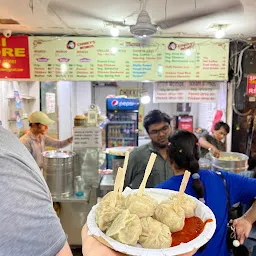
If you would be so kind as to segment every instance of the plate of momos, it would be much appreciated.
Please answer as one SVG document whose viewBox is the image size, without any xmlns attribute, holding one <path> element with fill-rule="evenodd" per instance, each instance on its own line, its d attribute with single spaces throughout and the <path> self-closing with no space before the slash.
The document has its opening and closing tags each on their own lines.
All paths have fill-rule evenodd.
<svg viewBox="0 0 256 256">
<path fill-rule="evenodd" d="M 210 208 L 195 198 L 188 195 L 184 194 L 181 200 L 182 202 L 179 207 L 174 209 L 178 191 L 151 188 L 145 190 L 142 196 L 137 195 L 138 190 L 133 190 L 127 187 L 120 198 L 119 196 L 114 207 L 110 204 L 113 199 L 113 191 L 108 193 L 98 204 L 93 207 L 88 216 L 87 223 L 90 235 L 92 235 L 102 243 L 115 250 L 128 255 L 141 256 L 156 256 L 177 255 L 187 253 L 202 246 L 208 242 L 214 234 L 216 227 L 216 220 L 214 215 Z M 172 247 L 172 232 L 180 231 L 184 226 L 184 220 L 194 216 L 198 217 L 204 222 L 210 219 L 211 221 L 206 224 L 201 234 L 191 241 Z"/>
</svg>

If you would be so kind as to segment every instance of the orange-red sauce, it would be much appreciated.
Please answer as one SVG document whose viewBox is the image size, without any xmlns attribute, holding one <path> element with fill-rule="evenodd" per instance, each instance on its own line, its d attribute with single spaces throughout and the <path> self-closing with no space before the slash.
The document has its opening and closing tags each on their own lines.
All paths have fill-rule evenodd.
<svg viewBox="0 0 256 256">
<path fill-rule="evenodd" d="M 172 243 L 171 247 L 179 245 L 181 243 L 186 243 L 194 239 L 202 233 L 206 223 L 214 221 L 211 219 L 209 219 L 204 222 L 198 217 L 192 217 L 190 218 L 186 218 L 184 227 L 181 231 L 173 233 L 172 234 Z"/>
</svg>

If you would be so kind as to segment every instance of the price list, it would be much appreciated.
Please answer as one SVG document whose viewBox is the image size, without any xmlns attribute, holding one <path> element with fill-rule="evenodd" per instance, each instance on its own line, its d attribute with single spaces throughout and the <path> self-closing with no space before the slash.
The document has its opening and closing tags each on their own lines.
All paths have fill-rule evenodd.
<svg viewBox="0 0 256 256">
<path fill-rule="evenodd" d="M 152 40 L 151 44 L 147 45 L 141 45 L 138 39 L 130 38 L 88 38 L 78 37 L 64 38 L 60 40 L 49 40 L 52 38 L 46 37 L 46 41 L 39 44 L 34 43 L 37 39 L 29 38 L 30 44 L 31 59 L 30 63 L 31 69 L 31 76 L 38 80 L 59 80 L 63 79 L 72 81 L 87 80 L 91 81 L 95 80 L 102 81 L 142 81 L 146 80 L 169 81 L 218 81 L 227 80 L 228 76 L 228 66 L 229 44 L 228 40 L 218 39 L 199 39 L 185 38 L 169 39 L 157 38 Z"/>
<path fill-rule="evenodd" d="M 102 141 L 101 130 L 100 128 L 88 127 L 74 127 L 73 132 L 74 130 L 74 139 L 73 144 L 74 142 L 74 148 L 78 149 L 85 148 L 97 148 L 102 146 Z"/>
</svg>

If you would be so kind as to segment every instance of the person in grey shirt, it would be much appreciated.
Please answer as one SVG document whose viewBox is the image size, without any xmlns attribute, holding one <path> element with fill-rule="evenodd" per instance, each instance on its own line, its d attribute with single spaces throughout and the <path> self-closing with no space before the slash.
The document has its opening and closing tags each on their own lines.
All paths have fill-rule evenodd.
<svg viewBox="0 0 256 256">
<path fill-rule="evenodd" d="M 139 187 L 143 179 L 145 170 L 151 153 L 153 152 L 157 154 L 156 160 L 146 186 L 148 188 L 154 187 L 158 184 L 164 181 L 173 175 L 173 171 L 167 158 L 167 150 L 168 136 L 171 134 L 172 130 L 170 126 L 171 118 L 166 114 L 158 110 L 153 110 L 147 114 L 144 119 L 144 126 L 152 142 L 134 149 L 130 154 L 128 166 L 125 179 L 125 187 L 128 186 L 134 189 Z"/>
<path fill-rule="evenodd" d="M 44 167 L 43 166 L 43 158 L 42 154 L 45 150 L 46 145 L 47 146 L 59 149 L 64 147 L 68 145 L 73 142 L 73 137 L 71 137 L 63 141 L 61 141 L 54 139 L 50 137 L 45 134 L 46 133 L 48 129 L 48 125 L 52 124 L 55 122 L 49 118 L 46 114 L 40 111 L 36 111 L 31 114 L 28 118 L 30 127 L 30 130 L 25 135 L 20 138 L 20 142 L 27 148 L 34 158 L 40 168 Z"/>
<path fill-rule="evenodd" d="M 53 208 L 50 192 L 39 168 L 33 157 L 25 147 L 19 141 L 16 137 L 0 126 L 0 206 L 0 218 L 1 222 L 0 227 L 0 255 L 7 256 L 73 256 L 66 239 L 66 237 L 59 220 Z"/>
</svg>

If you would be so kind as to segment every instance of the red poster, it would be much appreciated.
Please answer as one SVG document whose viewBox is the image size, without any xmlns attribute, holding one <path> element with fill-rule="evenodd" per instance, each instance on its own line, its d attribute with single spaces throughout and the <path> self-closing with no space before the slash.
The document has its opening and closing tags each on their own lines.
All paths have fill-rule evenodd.
<svg viewBox="0 0 256 256">
<path fill-rule="evenodd" d="M 223 115 L 223 111 L 221 110 L 217 110 L 214 117 L 211 129 L 211 132 L 215 131 L 214 130 L 214 128 L 215 124 L 221 121 Z"/>
<path fill-rule="evenodd" d="M 248 74 L 247 81 L 247 95 L 256 95 L 256 74 L 250 74 L 249 76 Z"/>
<path fill-rule="evenodd" d="M 28 36 L 12 36 L 9 38 L 2 36 L 0 38 L 0 78 L 5 79 L 9 79 L 7 78 L 13 79 L 24 78 L 22 79 L 30 78 L 29 54 L 28 43 Z"/>
<path fill-rule="evenodd" d="M 192 132 L 193 132 L 193 117 L 191 116 L 179 116 L 178 119 L 178 129 L 185 130 Z"/>
</svg>

